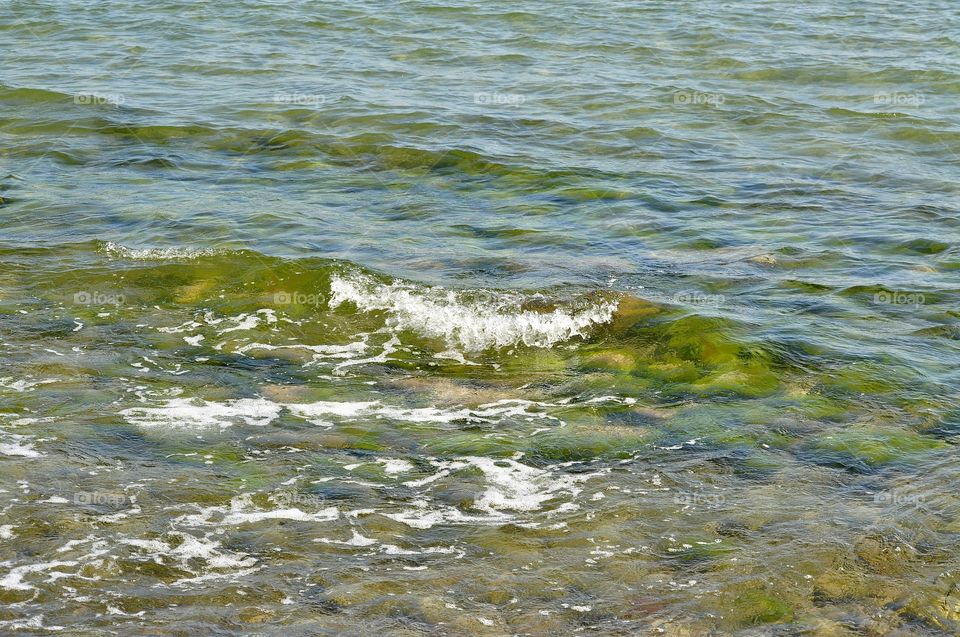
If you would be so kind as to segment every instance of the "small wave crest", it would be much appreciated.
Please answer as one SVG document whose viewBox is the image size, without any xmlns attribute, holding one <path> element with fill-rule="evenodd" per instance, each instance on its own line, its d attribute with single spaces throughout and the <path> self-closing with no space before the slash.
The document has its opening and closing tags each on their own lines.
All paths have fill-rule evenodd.
<svg viewBox="0 0 960 637">
<path fill-rule="evenodd" d="M 358 273 L 346 275 L 334 275 L 331 281 L 330 307 L 334 308 L 344 303 L 353 303 L 361 311 L 386 311 L 390 317 L 389 324 L 399 330 L 410 330 L 425 336 L 444 339 L 450 346 L 473 352 L 520 344 L 537 347 L 548 347 L 577 336 L 584 336 L 591 327 L 610 322 L 618 306 L 617 300 L 581 301 L 552 307 L 548 312 L 529 308 L 532 304 L 544 302 L 543 296 L 484 290 L 451 290 L 440 287 L 422 286 L 399 280 L 386 284 L 368 275 Z"/>
<path fill-rule="evenodd" d="M 219 254 L 223 251 L 213 249 L 178 247 L 162 247 L 134 249 L 112 242 L 103 242 L 99 249 L 109 256 L 134 260 L 161 260 L 190 259 Z"/>
</svg>

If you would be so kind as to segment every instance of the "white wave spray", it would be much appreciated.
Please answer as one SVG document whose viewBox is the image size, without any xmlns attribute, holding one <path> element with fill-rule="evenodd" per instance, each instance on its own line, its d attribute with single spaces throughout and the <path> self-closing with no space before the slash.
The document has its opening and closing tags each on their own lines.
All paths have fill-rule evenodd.
<svg viewBox="0 0 960 637">
<path fill-rule="evenodd" d="M 437 287 L 418 286 L 401 280 L 386 284 L 362 273 L 343 276 L 335 275 L 331 281 L 331 308 L 346 302 L 354 303 L 360 311 L 386 311 L 392 319 L 391 325 L 400 330 L 410 330 L 425 336 L 445 339 L 449 345 L 471 352 L 520 344 L 538 347 L 547 347 L 576 336 L 583 336 L 589 328 L 610 321 L 619 304 L 614 300 L 605 300 L 578 307 L 574 303 L 545 312 L 524 309 L 524 303 L 538 298 L 515 293 L 483 291 L 455 291 Z"/>
</svg>

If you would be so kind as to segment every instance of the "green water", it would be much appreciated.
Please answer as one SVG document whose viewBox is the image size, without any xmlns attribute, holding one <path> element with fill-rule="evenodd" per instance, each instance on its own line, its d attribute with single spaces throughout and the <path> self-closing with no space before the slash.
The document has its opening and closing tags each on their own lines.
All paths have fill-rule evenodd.
<svg viewBox="0 0 960 637">
<path fill-rule="evenodd" d="M 0 2 L 0 634 L 119 635 L 960 635 L 960 464 L 960 305 L 960 12 L 951 2 L 705 2 L 257 3 Z"/>
</svg>

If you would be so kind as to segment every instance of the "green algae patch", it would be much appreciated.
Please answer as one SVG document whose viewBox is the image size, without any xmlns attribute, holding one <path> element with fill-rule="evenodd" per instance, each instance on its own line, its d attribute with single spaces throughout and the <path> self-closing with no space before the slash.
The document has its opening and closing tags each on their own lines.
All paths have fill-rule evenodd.
<svg viewBox="0 0 960 637">
<path fill-rule="evenodd" d="M 644 428 L 601 424 L 595 427 L 566 427 L 539 434 L 534 437 L 528 448 L 531 455 L 548 460 L 560 462 L 601 458 L 627 458 L 648 443 L 649 434 Z"/>
<path fill-rule="evenodd" d="M 538 348 L 520 348 L 514 353 L 506 357 L 500 365 L 499 376 L 528 382 L 540 380 L 544 376 L 561 376 L 567 371 L 567 359 L 559 353 L 553 350 Z"/>
<path fill-rule="evenodd" d="M 663 421 L 656 429 L 661 434 L 658 444 L 673 446 L 695 438 L 698 446 L 707 448 L 756 450 L 764 445 L 774 449 L 786 449 L 794 442 L 793 438 L 779 428 L 773 425 L 778 415 L 775 407 L 752 401 L 747 409 L 742 405 L 727 405 L 707 404 L 690 406 L 678 411 L 673 419 Z M 770 454 L 765 454 L 768 463 L 757 461 L 760 465 L 780 463 Z"/>
<path fill-rule="evenodd" d="M 609 330 L 615 333 L 622 332 L 639 323 L 662 312 L 663 308 L 655 303 L 629 295 L 626 295 L 620 299 L 616 310 L 609 326 Z"/>
<path fill-rule="evenodd" d="M 821 395 L 804 393 L 803 395 L 798 395 L 796 401 L 788 407 L 790 411 L 814 420 L 831 421 L 842 421 L 850 418 L 853 410 L 851 406 L 833 398 Z"/>
<path fill-rule="evenodd" d="M 648 396 L 653 388 L 654 380 L 632 374 L 601 372 L 593 372 L 576 376 L 563 386 L 563 390 L 566 392 L 599 396 L 616 395 L 626 397 L 640 398 L 644 396 Z M 595 413 L 599 406 L 592 405 L 587 408 L 585 413 Z"/>
<path fill-rule="evenodd" d="M 887 365 L 881 365 L 874 363 L 859 363 L 859 364 L 847 366 L 834 373 L 825 375 L 821 379 L 820 390 L 829 394 L 838 394 L 842 396 L 859 395 L 876 395 L 891 394 L 903 389 L 904 384 L 911 380 L 902 374 L 894 376 L 894 367 Z"/>
<path fill-rule="evenodd" d="M 947 634 L 960 634 L 960 590 L 954 576 L 943 574 L 936 583 L 921 583 L 913 587 L 910 596 L 897 604 L 897 609 L 900 615 L 909 620 L 919 621 L 937 628 Z"/>
<path fill-rule="evenodd" d="M 735 360 L 741 347 L 723 334 L 724 329 L 729 327 L 728 322 L 720 319 L 696 316 L 689 316 L 670 323 L 664 331 L 664 351 L 680 359 L 710 365 L 729 363 Z"/>
<path fill-rule="evenodd" d="M 859 425 L 824 433 L 811 446 L 819 462 L 854 468 L 874 468 L 900 461 L 909 461 L 919 454 L 941 450 L 948 446 L 943 441 L 908 430 L 869 425 Z"/>
<path fill-rule="evenodd" d="M 730 619 L 741 625 L 749 625 L 764 624 L 776 622 L 782 623 L 792 621 L 794 617 L 794 610 L 792 605 L 784 599 L 764 590 L 747 590 L 736 596 L 729 614 Z"/>
<path fill-rule="evenodd" d="M 632 348 L 615 350 L 608 349 L 595 352 L 585 357 L 582 368 L 587 370 L 600 369 L 613 373 L 626 374 L 653 381 L 657 389 L 669 396 L 695 395 L 704 396 L 736 396 L 750 398 L 770 396 L 781 389 L 782 383 L 770 355 L 757 347 L 741 341 L 736 337 L 738 326 L 730 321 L 716 317 L 688 316 L 670 322 L 642 328 L 638 331 Z"/>
<path fill-rule="evenodd" d="M 780 381 L 778 375 L 758 361 L 754 360 L 742 365 L 727 365 L 715 372 L 693 383 L 694 390 L 704 395 L 733 394 L 750 398 L 755 398 L 772 395 L 780 388 Z"/>
<path fill-rule="evenodd" d="M 845 568 L 823 571 L 814 577 L 812 598 L 815 604 L 836 604 L 874 596 L 877 592 L 876 583 L 857 569 Z"/>
<path fill-rule="evenodd" d="M 581 368 L 587 371 L 602 371 L 627 373 L 634 369 L 637 364 L 637 357 L 631 353 L 618 350 L 603 350 L 586 356 L 581 364 Z"/>
<path fill-rule="evenodd" d="M 931 239 L 915 239 L 899 244 L 897 248 L 896 252 L 923 255 L 932 255 L 941 253 L 947 250 L 952 246 L 948 243 Z"/>
<path fill-rule="evenodd" d="M 445 433 L 423 444 L 423 450 L 429 453 L 444 456 L 464 455 L 471 456 L 477 455 L 484 456 L 498 456 L 507 457 L 518 451 L 523 444 L 515 440 L 513 436 L 501 435 L 492 435 L 488 433 L 455 432 L 453 433 Z"/>
<path fill-rule="evenodd" d="M 652 364 L 646 367 L 644 371 L 656 380 L 666 383 L 692 383 L 698 380 L 701 375 L 701 371 L 694 362 L 687 361 L 676 361 Z"/>
<path fill-rule="evenodd" d="M 381 451 L 387 448 L 381 441 L 381 432 L 367 428 L 356 426 L 343 426 L 338 429 L 338 433 L 342 434 L 345 438 L 345 448 L 356 450 L 369 451 Z"/>
<path fill-rule="evenodd" d="M 910 562 L 915 556 L 915 550 L 893 537 L 879 533 L 870 533 L 857 539 L 854 545 L 854 552 L 860 562 L 867 565 L 872 572 L 882 575 L 889 576 L 903 575 L 910 567 Z"/>
</svg>

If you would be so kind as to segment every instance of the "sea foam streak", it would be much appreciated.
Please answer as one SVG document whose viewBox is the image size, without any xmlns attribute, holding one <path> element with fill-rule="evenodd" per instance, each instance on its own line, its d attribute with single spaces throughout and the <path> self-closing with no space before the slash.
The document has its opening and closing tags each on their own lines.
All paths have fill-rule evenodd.
<svg viewBox="0 0 960 637">
<path fill-rule="evenodd" d="M 458 408 L 442 409 L 434 407 L 406 408 L 383 404 L 379 401 L 352 402 L 321 401 L 310 403 L 280 403 L 261 398 L 246 398 L 219 402 L 177 397 L 149 406 L 135 406 L 119 412 L 129 423 L 144 427 L 200 428 L 215 427 L 225 428 L 239 421 L 249 426 L 267 426 L 277 419 L 285 407 L 293 415 L 322 426 L 332 426 L 327 418 L 333 417 L 347 421 L 368 418 L 386 418 L 401 421 L 423 423 L 444 423 L 462 421 L 477 423 L 488 423 L 511 417 L 536 418 L 562 423 L 559 419 L 541 411 L 530 410 L 531 407 L 549 407 L 554 405 L 514 399 L 506 399 L 472 408 Z"/>
<path fill-rule="evenodd" d="M 109 256 L 134 260 L 169 260 L 190 259 L 217 254 L 222 251 L 214 249 L 193 248 L 185 247 L 160 247 L 135 249 L 112 242 L 104 242 L 100 249 Z"/>
<path fill-rule="evenodd" d="M 176 398 L 159 407 L 132 407 L 119 412 L 131 423 L 147 427 L 160 425 L 182 427 L 229 426 L 234 420 L 240 420 L 250 426 L 263 426 L 269 424 L 280 415 L 281 405 L 262 399 L 242 399 L 221 403 L 204 401 L 199 399 Z"/>
<path fill-rule="evenodd" d="M 590 327 L 610 321 L 619 304 L 615 301 L 601 301 L 582 308 L 557 308 L 549 312 L 540 312 L 524 309 L 523 304 L 528 298 L 518 294 L 484 292 L 477 298 L 470 298 L 470 292 L 448 290 L 443 288 L 419 286 L 401 281 L 385 284 L 364 274 L 332 277 L 330 307 L 336 307 L 345 302 L 354 303 L 360 311 L 387 311 L 397 329 L 414 331 L 428 337 L 442 338 L 452 346 L 462 347 L 466 352 L 521 344 L 539 347 L 546 347 L 585 333 Z"/>
</svg>

